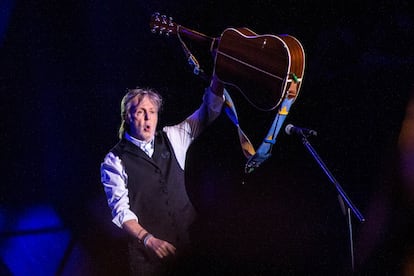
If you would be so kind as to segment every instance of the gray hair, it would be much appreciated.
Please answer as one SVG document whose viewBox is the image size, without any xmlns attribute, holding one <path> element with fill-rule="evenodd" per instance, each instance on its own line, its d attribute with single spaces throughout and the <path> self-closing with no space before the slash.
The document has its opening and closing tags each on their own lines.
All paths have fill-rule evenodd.
<svg viewBox="0 0 414 276">
<path fill-rule="evenodd" d="M 129 126 L 126 122 L 126 117 L 130 110 L 131 106 L 131 101 L 136 97 L 138 98 L 138 102 L 141 102 L 144 97 L 148 97 L 151 102 L 157 107 L 158 113 L 161 109 L 162 105 L 162 98 L 160 94 L 156 91 L 152 89 L 148 88 L 145 89 L 141 88 L 136 88 L 134 89 L 127 89 L 126 93 L 121 102 L 121 124 L 119 130 L 119 139 L 122 139 L 125 133 L 125 132 L 129 130 Z"/>
</svg>

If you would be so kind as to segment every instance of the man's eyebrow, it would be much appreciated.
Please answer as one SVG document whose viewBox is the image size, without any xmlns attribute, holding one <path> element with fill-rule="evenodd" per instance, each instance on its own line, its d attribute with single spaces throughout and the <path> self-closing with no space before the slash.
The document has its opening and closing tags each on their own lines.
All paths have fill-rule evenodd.
<svg viewBox="0 0 414 276">
<path fill-rule="evenodd" d="M 146 108 L 142 106 L 140 106 L 140 108 L 138 103 L 137 105 L 134 105 L 130 107 L 133 108 L 135 110 L 145 109 L 151 111 L 156 111 L 159 109 L 156 107 L 152 107 Z"/>
</svg>

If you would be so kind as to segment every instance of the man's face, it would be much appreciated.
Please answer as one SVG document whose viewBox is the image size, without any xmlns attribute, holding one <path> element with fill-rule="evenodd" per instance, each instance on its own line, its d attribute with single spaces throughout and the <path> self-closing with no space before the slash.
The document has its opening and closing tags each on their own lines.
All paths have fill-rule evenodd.
<svg viewBox="0 0 414 276">
<path fill-rule="evenodd" d="M 130 127 L 130 135 L 140 140 L 149 141 L 154 137 L 157 124 L 158 120 L 158 109 L 156 105 L 152 102 L 148 96 L 144 96 L 144 98 L 138 103 L 138 97 L 133 98 L 131 101 L 131 106 L 128 114 L 127 115 L 127 120 Z"/>
</svg>

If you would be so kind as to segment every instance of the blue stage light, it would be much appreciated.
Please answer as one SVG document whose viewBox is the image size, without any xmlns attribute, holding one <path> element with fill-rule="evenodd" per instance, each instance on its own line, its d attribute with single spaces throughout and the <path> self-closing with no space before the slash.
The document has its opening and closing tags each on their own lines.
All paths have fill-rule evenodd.
<svg viewBox="0 0 414 276">
<path fill-rule="evenodd" d="M 13 275 L 55 275 L 60 268 L 71 238 L 70 231 L 64 228 L 61 220 L 51 206 L 45 205 L 40 206 L 34 206 L 21 211 L 15 211 L 0 213 L 2 226 L 8 226 L 3 229 L 1 234 L 0 253 L 4 264 Z"/>
</svg>

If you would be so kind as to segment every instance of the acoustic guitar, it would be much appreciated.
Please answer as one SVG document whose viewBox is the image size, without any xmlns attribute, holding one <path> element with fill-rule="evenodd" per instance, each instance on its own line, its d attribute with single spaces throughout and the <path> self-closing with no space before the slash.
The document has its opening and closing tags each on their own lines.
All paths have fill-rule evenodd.
<svg viewBox="0 0 414 276">
<path fill-rule="evenodd" d="M 304 50 L 300 42 L 294 37 L 286 34 L 278 35 L 267 34 L 259 35 L 248 28 L 228 28 L 223 31 L 220 37 L 211 37 L 177 24 L 169 17 L 156 13 L 151 16 L 150 27 L 152 32 L 167 35 L 165 36 L 177 35 L 182 42 L 181 36 L 209 45 L 210 50 L 214 57 L 214 72 L 220 80 L 229 86 L 235 87 L 247 100 L 250 104 L 262 111 L 269 111 L 277 108 L 285 97 L 297 97 L 301 86 L 305 67 L 305 57 Z M 289 89 L 293 82 L 296 89 Z"/>
</svg>

